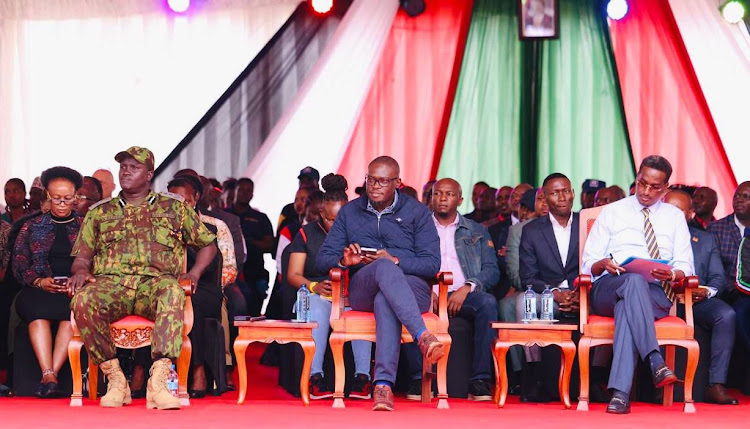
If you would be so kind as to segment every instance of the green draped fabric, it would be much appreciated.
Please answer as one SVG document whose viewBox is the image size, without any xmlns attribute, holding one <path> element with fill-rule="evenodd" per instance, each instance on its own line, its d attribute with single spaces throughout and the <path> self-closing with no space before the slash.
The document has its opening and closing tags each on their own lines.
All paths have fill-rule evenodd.
<svg viewBox="0 0 750 429">
<path fill-rule="evenodd" d="M 584 179 L 595 178 L 627 188 L 633 180 L 634 170 L 607 27 L 602 0 L 560 0 L 560 38 L 553 40 L 519 42 L 515 1 L 477 0 L 475 6 L 452 112 L 437 177 L 452 177 L 458 180 L 468 198 L 473 183 L 483 180 L 496 187 L 527 181 L 538 186 L 549 173 L 560 172 L 570 177 L 577 194 Z M 458 210 L 465 213 L 472 210 L 469 197 Z M 573 208 L 581 209 L 578 200 Z"/>
<path fill-rule="evenodd" d="M 521 60 L 521 44 L 518 39 L 515 1 L 477 0 L 475 3 L 453 107 L 438 171 L 438 178 L 451 177 L 457 180 L 464 190 L 465 200 L 459 211 L 466 212 L 471 210 L 471 186 L 481 179 L 493 185 L 517 183 L 521 176 L 521 163 L 519 142 L 521 78 L 519 64 Z"/>
<path fill-rule="evenodd" d="M 560 172 L 569 176 L 578 195 L 582 182 L 587 178 L 594 178 L 606 181 L 609 187 L 614 184 L 621 186 L 627 194 L 628 188 L 634 177 L 634 170 L 620 96 L 620 92 L 608 38 L 609 34 L 600 0 L 562 0 L 560 4 L 560 38 L 544 42 L 541 57 L 541 91 L 538 120 L 536 183 L 540 184 L 549 173 Z M 581 209 L 578 200 L 575 209 Z"/>
</svg>

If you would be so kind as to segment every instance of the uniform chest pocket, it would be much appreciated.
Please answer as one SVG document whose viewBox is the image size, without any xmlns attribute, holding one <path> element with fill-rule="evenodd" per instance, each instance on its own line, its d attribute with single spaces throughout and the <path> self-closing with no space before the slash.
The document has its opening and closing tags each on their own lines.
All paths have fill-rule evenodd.
<svg viewBox="0 0 750 429">
<path fill-rule="evenodd" d="M 101 233 L 99 239 L 107 248 L 114 245 L 121 241 L 125 238 L 125 231 L 120 229 L 121 230 L 109 230 Z"/>
<path fill-rule="evenodd" d="M 153 228 L 153 245 L 152 249 L 157 251 L 174 249 L 178 244 L 181 241 L 179 232 L 175 231 L 169 226 L 155 224 Z"/>
</svg>

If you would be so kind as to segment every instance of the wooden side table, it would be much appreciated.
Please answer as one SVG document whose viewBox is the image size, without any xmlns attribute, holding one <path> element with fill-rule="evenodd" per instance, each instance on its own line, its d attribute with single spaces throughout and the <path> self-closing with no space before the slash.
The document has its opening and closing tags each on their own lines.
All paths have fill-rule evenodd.
<svg viewBox="0 0 750 429">
<path fill-rule="evenodd" d="M 303 369 L 300 381 L 300 391 L 304 405 L 308 406 L 310 401 L 309 392 L 309 381 L 312 361 L 315 350 L 315 345 L 311 331 L 319 326 L 317 322 L 300 323 L 281 320 L 262 320 L 260 321 L 235 321 L 233 325 L 239 328 L 239 333 L 234 343 L 234 347 L 239 373 L 238 404 L 243 404 L 246 396 L 247 384 L 247 369 L 245 359 L 245 353 L 248 346 L 254 342 L 270 343 L 274 341 L 283 344 L 296 342 L 300 344 L 304 353 L 304 360 Z"/>
<path fill-rule="evenodd" d="M 578 330 L 578 325 L 560 324 L 532 324 L 492 322 L 491 327 L 498 330 L 498 338 L 494 341 L 493 354 L 496 372 L 496 386 L 494 400 L 500 408 L 504 407 L 507 397 L 508 383 L 506 365 L 506 355 L 509 348 L 514 345 L 529 346 L 537 345 L 543 347 L 550 345 L 558 345 L 562 351 L 560 372 L 558 385 L 561 401 L 566 409 L 571 409 L 569 393 L 570 380 L 572 367 L 576 351 L 576 347 L 572 340 L 572 332 Z"/>
</svg>

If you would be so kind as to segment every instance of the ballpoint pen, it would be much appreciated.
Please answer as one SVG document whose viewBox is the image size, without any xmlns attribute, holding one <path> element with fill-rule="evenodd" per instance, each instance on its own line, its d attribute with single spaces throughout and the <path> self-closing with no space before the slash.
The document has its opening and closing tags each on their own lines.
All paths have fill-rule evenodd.
<svg viewBox="0 0 750 429">
<path fill-rule="evenodd" d="M 610 258 L 614 264 L 619 265 L 613 256 L 611 252 L 610 255 L 609 253 Z M 618 277 L 620 274 L 619 269 L 618 269 L 615 270 Z"/>
</svg>

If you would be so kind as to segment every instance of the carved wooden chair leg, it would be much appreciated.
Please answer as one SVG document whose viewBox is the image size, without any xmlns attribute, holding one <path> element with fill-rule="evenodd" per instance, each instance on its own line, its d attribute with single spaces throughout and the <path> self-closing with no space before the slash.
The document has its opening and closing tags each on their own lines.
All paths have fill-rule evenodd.
<svg viewBox="0 0 750 429">
<path fill-rule="evenodd" d="M 664 348 L 666 349 L 665 357 L 665 361 L 668 367 L 673 371 L 675 371 L 675 345 L 668 345 Z M 669 406 L 673 405 L 674 391 L 674 385 L 669 385 L 664 387 L 663 396 L 663 406 Z"/>
<path fill-rule="evenodd" d="M 68 353 L 72 372 L 73 390 L 71 398 L 70 406 L 82 406 L 82 372 L 80 355 L 83 344 L 81 340 L 80 336 L 74 336 L 70 341 L 68 345 Z"/>
<path fill-rule="evenodd" d="M 332 406 L 334 408 L 345 408 L 344 399 L 344 392 L 346 371 L 344 359 L 344 348 L 345 338 L 335 332 L 330 335 L 329 342 L 334 361 L 335 379 L 335 386 L 333 398 L 334 398 Z"/>
<path fill-rule="evenodd" d="M 184 335 L 180 354 L 177 361 L 178 383 L 178 395 L 181 406 L 189 406 L 190 404 L 187 388 L 188 377 L 190 369 L 190 363 L 192 352 L 192 345 L 190 339 L 185 335 Z"/>
<path fill-rule="evenodd" d="M 686 413 L 695 413 L 696 411 L 692 396 L 694 378 L 699 359 L 700 350 L 697 341 L 689 340 L 684 345 L 687 350 L 688 355 L 685 375 L 684 396 L 684 407 L 683 411 Z"/>
<path fill-rule="evenodd" d="M 577 411 L 589 411 L 589 398 L 590 375 L 589 373 L 589 361 L 591 346 L 591 338 L 581 338 L 578 345 L 579 370 L 580 376 L 580 391 L 578 400 Z"/>
<path fill-rule="evenodd" d="M 89 359 L 88 390 L 88 396 L 91 401 L 96 401 L 98 392 L 98 365 L 94 364 L 91 359 Z"/>
<path fill-rule="evenodd" d="M 452 343 L 451 336 L 447 334 L 443 334 L 437 338 L 443 343 L 445 352 L 444 356 L 437 363 L 437 374 L 438 398 L 437 409 L 449 409 L 447 389 L 447 368 L 449 355 Z"/>
</svg>

